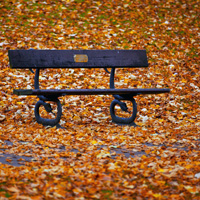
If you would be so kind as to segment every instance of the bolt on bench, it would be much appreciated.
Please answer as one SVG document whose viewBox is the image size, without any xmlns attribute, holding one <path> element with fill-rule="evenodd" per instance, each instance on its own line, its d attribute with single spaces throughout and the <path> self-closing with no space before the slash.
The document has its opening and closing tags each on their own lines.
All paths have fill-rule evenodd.
<svg viewBox="0 0 200 200">
<path fill-rule="evenodd" d="M 62 107 L 58 97 L 66 95 L 113 95 L 114 99 L 110 106 L 110 112 L 113 122 L 122 125 L 136 125 L 134 121 L 136 117 L 137 109 L 137 105 L 133 97 L 140 94 L 152 94 L 167 93 L 171 90 L 167 88 L 159 89 L 161 88 L 141 89 L 115 89 L 114 80 L 115 68 L 133 68 L 148 67 L 147 55 L 145 50 L 37 50 L 31 49 L 29 50 L 9 50 L 8 53 L 11 68 L 22 68 L 20 69 L 28 68 L 34 73 L 32 69 L 36 69 L 34 81 L 34 85 L 35 89 L 14 89 L 14 94 L 21 95 L 36 95 L 40 100 L 36 103 L 34 111 L 37 122 L 44 125 L 57 126 L 61 118 L 62 112 Z M 46 68 L 104 68 L 110 75 L 110 89 L 39 89 L 39 71 Z M 57 113 L 55 119 L 49 119 L 41 117 L 39 110 L 40 106 L 43 106 L 47 112 L 52 112 L 52 108 L 50 104 L 45 101 L 54 101 L 57 105 Z M 117 116 L 115 112 L 115 106 L 118 104 L 122 110 L 128 112 L 127 104 L 121 100 L 127 100 L 131 102 L 133 111 L 131 117 L 125 118 Z M 111 67 L 111 73 L 106 69 Z"/>
</svg>

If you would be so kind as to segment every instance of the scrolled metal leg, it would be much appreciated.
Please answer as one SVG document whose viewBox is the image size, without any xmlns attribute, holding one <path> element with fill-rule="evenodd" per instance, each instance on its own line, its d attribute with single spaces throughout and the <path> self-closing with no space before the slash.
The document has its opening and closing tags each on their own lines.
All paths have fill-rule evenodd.
<svg viewBox="0 0 200 200">
<path fill-rule="evenodd" d="M 52 110 L 51 105 L 47 103 L 42 100 L 40 100 L 36 103 L 34 111 L 37 122 L 40 124 L 52 126 L 54 126 L 58 125 L 59 122 L 61 118 L 62 112 L 62 107 L 60 102 L 59 99 L 54 99 L 56 100 L 51 100 L 57 104 L 57 114 L 55 119 L 50 119 L 42 118 L 39 113 L 39 110 L 40 106 L 44 106 L 45 110 L 48 112 L 52 112 Z"/>
<path fill-rule="evenodd" d="M 127 99 L 132 102 L 133 113 L 132 113 L 131 117 L 127 118 L 119 117 L 115 115 L 115 105 L 117 105 L 118 104 L 122 110 L 127 112 L 128 108 L 127 109 L 126 103 L 119 101 L 121 100 L 115 99 L 113 100 L 110 106 L 110 111 L 112 119 L 112 121 L 120 125 L 129 125 L 136 126 L 136 123 L 135 125 L 134 121 L 136 117 L 137 111 L 137 106 L 136 102 L 134 98 L 130 99 Z"/>
<path fill-rule="evenodd" d="M 134 123 L 135 117 L 136 119 L 137 109 L 137 105 L 134 98 L 132 97 L 135 95 L 131 94 L 127 94 L 125 95 L 113 95 L 114 99 L 115 98 L 112 102 L 110 106 L 110 111 L 112 119 L 113 122 L 117 124 L 121 125 L 138 126 Z M 128 109 L 126 103 L 122 102 L 121 102 L 121 100 L 127 100 L 132 102 L 133 110 L 132 116 L 128 118 L 119 117 L 115 115 L 115 105 L 117 105 L 118 104 L 123 111 L 128 112 Z M 115 69 L 116 68 L 112 68 L 111 70 L 110 77 L 110 87 L 111 89 L 115 89 L 114 81 Z"/>
</svg>

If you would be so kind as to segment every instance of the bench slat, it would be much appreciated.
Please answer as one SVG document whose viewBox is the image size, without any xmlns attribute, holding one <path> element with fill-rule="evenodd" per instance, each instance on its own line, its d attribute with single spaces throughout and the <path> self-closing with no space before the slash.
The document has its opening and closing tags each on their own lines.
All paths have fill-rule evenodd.
<svg viewBox="0 0 200 200">
<path fill-rule="evenodd" d="M 148 63 L 147 59 L 146 50 L 9 50 L 8 52 L 10 64 L 11 68 L 104 68 L 121 67 L 125 68 L 125 67 L 129 68 L 142 67 L 148 67 Z"/>
<path fill-rule="evenodd" d="M 27 89 L 21 90 L 23 89 L 17 89 L 13 91 L 14 94 L 21 95 L 42 95 L 46 96 L 51 95 L 56 95 L 60 96 L 65 95 L 98 95 L 117 94 L 136 94 L 134 95 L 141 94 L 153 94 L 166 93 L 170 92 L 170 89 L 166 88 L 161 88 L 163 89 L 158 88 L 154 88 L 146 89 L 140 88 L 142 89 Z"/>
</svg>

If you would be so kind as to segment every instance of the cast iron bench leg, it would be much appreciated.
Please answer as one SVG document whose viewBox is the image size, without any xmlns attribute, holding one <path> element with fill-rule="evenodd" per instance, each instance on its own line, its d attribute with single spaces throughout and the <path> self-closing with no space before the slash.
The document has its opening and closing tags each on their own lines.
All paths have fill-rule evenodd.
<svg viewBox="0 0 200 200">
<path fill-rule="evenodd" d="M 46 126 L 58 126 L 56 127 L 61 128 L 61 126 L 59 126 L 59 122 L 61 118 L 62 114 L 62 106 L 58 98 L 54 96 L 47 97 L 42 95 L 38 95 L 38 97 L 40 100 L 36 103 L 34 111 L 36 119 L 38 123 L 43 125 Z M 39 110 L 40 106 L 43 106 L 47 112 L 52 113 L 52 109 L 50 104 L 45 102 L 46 101 L 51 101 L 56 103 L 57 105 L 57 112 L 56 117 L 55 119 L 51 119 L 43 118 L 40 116 Z M 39 89 L 39 69 L 36 69 L 34 81 L 34 85 L 35 89 Z M 54 112 L 53 114 L 55 115 Z"/>
<path fill-rule="evenodd" d="M 45 103 L 45 102 L 46 101 L 40 100 L 36 103 L 35 108 L 34 110 L 36 119 L 39 124 L 47 125 L 52 126 L 54 126 L 58 124 L 61 118 L 62 112 L 62 107 L 60 101 L 57 99 L 53 100 L 50 100 L 56 103 L 57 105 L 57 114 L 55 119 L 49 119 L 43 118 L 40 116 L 39 111 L 40 106 L 44 106 L 45 110 L 48 112 L 52 112 L 52 109 L 50 104 L 49 103 Z"/>
<path fill-rule="evenodd" d="M 135 117 L 136 119 L 137 109 L 137 105 L 135 99 L 132 97 L 136 95 L 137 94 L 130 94 L 126 95 L 113 95 L 114 99 L 115 98 L 112 102 L 110 106 L 110 112 L 112 119 L 113 122 L 117 124 L 121 125 L 138 126 L 134 123 Z M 123 111 L 128 112 L 128 109 L 126 103 L 119 101 L 122 100 L 127 100 L 131 102 L 132 104 L 132 113 L 131 117 L 127 118 L 120 117 L 116 116 L 115 111 L 115 106 L 118 104 Z M 110 75 L 110 88 L 115 90 L 114 81 L 115 68 L 112 68 Z"/>
<path fill-rule="evenodd" d="M 128 100 L 132 102 L 133 109 L 132 114 L 132 116 L 128 118 L 124 118 L 116 116 L 115 113 L 115 105 L 117 105 L 118 104 L 123 111 L 127 112 L 127 108 L 126 103 L 119 101 L 121 100 L 114 99 L 111 104 L 110 107 L 110 112 L 112 119 L 113 122 L 120 125 L 127 125 L 136 126 L 136 123 L 135 125 L 134 121 L 136 117 L 137 111 L 137 106 L 136 102 L 134 98 L 130 99 L 132 100 Z"/>
</svg>

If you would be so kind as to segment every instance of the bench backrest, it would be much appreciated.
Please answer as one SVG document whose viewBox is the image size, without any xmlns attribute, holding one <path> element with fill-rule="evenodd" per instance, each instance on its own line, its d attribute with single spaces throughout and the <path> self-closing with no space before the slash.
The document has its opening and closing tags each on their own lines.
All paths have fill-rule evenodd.
<svg viewBox="0 0 200 200">
<path fill-rule="evenodd" d="M 11 68 L 111 68 L 116 67 L 120 68 L 120 67 L 124 68 L 127 67 L 131 68 L 140 67 L 148 67 L 147 55 L 145 50 L 9 50 L 8 52 L 10 64 Z"/>
</svg>

